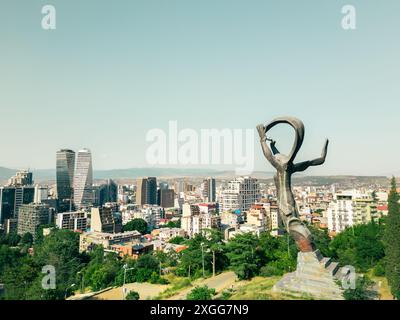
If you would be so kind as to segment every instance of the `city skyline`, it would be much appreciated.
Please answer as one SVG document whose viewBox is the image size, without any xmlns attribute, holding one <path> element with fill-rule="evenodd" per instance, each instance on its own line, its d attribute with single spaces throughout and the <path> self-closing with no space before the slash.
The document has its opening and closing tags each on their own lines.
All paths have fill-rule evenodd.
<svg viewBox="0 0 400 320">
<path fill-rule="evenodd" d="M 93 165 L 97 170 L 150 167 L 145 158 L 147 132 L 153 128 L 167 129 L 169 120 L 177 120 L 179 129 L 253 129 L 261 122 L 265 123 L 280 115 L 293 115 L 302 119 L 307 127 L 303 148 L 298 158 L 306 159 L 318 156 L 325 138 L 329 138 L 331 144 L 324 167 L 311 169 L 309 175 L 384 175 L 399 174 L 400 149 L 388 147 L 398 143 L 399 60 L 400 46 L 395 40 L 400 23 L 396 16 L 400 3 L 391 0 L 381 4 L 368 1 L 351 1 L 357 11 L 357 30 L 341 29 L 343 3 L 314 1 L 304 3 L 261 1 L 242 2 L 212 1 L 195 2 L 177 1 L 172 5 L 157 1 L 150 3 L 123 1 L 113 7 L 104 2 L 87 1 L 78 4 L 56 0 L 52 2 L 57 11 L 57 30 L 47 32 L 40 27 L 42 1 L 5 1 L 0 12 L 0 35 L 4 49 L 4 58 L 0 61 L 2 94 L 0 100 L 3 131 L 13 133 L 13 139 L 2 139 L 0 166 L 8 168 L 50 169 L 55 167 L 55 152 L 62 148 L 78 150 L 85 145 L 93 152 Z M 272 167 L 264 161 L 256 133 L 254 139 L 255 170 L 271 172 Z M 283 149 L 292 143 L 286 130 L 276 132 L 285 136 L 282 140 Z M 209 164 L 206 168 L 230 170 L 235 167 Z M 182 167 L 177 164 L 164 167 Z"/>
</svg>

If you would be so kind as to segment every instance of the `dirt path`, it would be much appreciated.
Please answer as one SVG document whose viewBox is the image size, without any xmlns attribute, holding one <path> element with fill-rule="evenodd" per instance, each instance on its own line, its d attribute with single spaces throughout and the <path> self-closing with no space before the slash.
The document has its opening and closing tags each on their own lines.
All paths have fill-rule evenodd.
<svg viewBox="0 0 400 320">
<path fill-rule="evenodd" d="M 168 300 L 184 300 L 189 292 L 196 286 L 201 286 L 206 285 L 210 288 L 214 288 L 218 294 L 225 289 L 230 288 L 235 282 L 237 278 L 234 272 L 228 271 L 230 272 L 225 272 L 214 277 L 205 279 L 199 279 L 193 282 L 193 286 L 189 288 L 183 290 L 177 294 L 167 299 Z"/>
<path fill-rule="evenodd" d="M 140 297 L 140 300 L 144 300 L 151 299 L 155 297 L 169 287 L 168 285 L 162 285 L 146 283 L 131 283 L 125 285 L 129 292 L 131 290 L 138 292 Z M 92 299 L 109 300 L 123 300 L 123 291 L 122 287 L 118 287 L 94 296 Z"/>
</svg>

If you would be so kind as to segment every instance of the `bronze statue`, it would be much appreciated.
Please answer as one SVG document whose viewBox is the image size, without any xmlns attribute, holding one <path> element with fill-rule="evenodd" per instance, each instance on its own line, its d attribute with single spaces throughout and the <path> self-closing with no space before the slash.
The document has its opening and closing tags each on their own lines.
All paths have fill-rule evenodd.
<svg viewBox="0 0 400 320">
<path fill-rule="evenodd" d="M 302 144 L 304 136 L 304 126 L 301 120 L 293 117 L 280 117 L 275 119 L 265 126 L 261 124 L 256 127 L 258 131 L 263 152 L 268 161 L 276 168 L 277 172 L 274 178 L 277 190 L 279 213 L 289 234 L 292 236 L 301 252 L 311 252 L 316 250 L 311 234 L 307 227 L 300 221 L 296 203 L 291 188 L 291 177 L 293 173 L 304 171 L 309 167 L 323 164 L 326 158 L 328 143 L 328 138 L 326 141 L 320 157 L 313 160 L 296 163 L 293 162 Z M 295 141 L 289 155 L 281 154 L 275 146 L 276 142 L 272 139 L 268 138 L 266 134 L 273 127 L 282 123 L 288 124 L 294 128 L 295 132 Z"/>
</svg>

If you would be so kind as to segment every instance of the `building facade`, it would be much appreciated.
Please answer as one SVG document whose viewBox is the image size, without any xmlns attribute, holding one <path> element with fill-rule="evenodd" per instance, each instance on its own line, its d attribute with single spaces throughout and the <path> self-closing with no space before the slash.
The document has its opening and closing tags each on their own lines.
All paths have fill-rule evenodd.
<svg viewBox="0 0 400 320">
<path fill-rule="evenodd" d="M 73 183 L 73 201 L 76 209 L 79 209 L 91 206 L 93 203 L 93 179 L 92 158 L 91 153 L 88 149 L 84 149 L 79 151 L 77 155 L 76 166 Z"/>
<path fill-rule="evenodd" d="M 31 233 L 35 240 L 36 233 L 41 225 L 46 225 L 52 223 L 52 217 L 49 206 L 44 204 L 35 204 L 27 204 L 21 205 L 18 211 L 18 220 L 17 233 L 22 236 L 26 233 Z"/>
<path fill-rule="evenodd" d="M 141 205 L 157 205 L 157 179 L 154 177 L 148 177 L 144 178 L 138 179 L 137 183 L 136 196 L 136 204 Z"/>
<path fill-rule="evenodd" d="M 75 152 L 71 150 L 67 149 L 62 149 L 56 152 L 56 182 L 57 198 L 59 199 L 60 203 L 67 202 L 71 204 L 73 193 L 74 174 L 75 166 Z"/>
<path fill-rule="evenodd" d="M 241 177 L 234 180 L 230 181 L 227 188 L 222 192 L 221 199 L 222 207 L 222 211 L 233 211 L 237 210 L 244 211 L 250 209 L 251 205 L 258 201 L 260 197 L 259 185 L 257 179 L 249 177 Z"/>
</svg>

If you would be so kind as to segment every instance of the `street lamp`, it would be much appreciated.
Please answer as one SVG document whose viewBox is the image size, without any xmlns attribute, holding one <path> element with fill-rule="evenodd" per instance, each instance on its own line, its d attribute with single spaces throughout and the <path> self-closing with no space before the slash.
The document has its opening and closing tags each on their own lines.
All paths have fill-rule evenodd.
<svg viewBox="0 0 400 320">
<path fill-rule="evenodd" d="M 203 242 L 199 245 L 201 246 L 202 256 L 202 264 L 203 278 L 205 278 L 205 268 L 204 253 L 204 247 L 203 249 L 204 244 Z"/>
<path fill-rule="evenodd" d="M 68 287 L 66 288 L 65 292 L 65 296 L 64 296 L 66 301 L 67 297 L 67 293 L 69 289 L 75 286 L 75 283 L 72 284 Z"/>
<path fill-rule="evenodd" d="M 128 268 L 128 265 L 126 264 L 123 265 L 124 270 L 124 274 L 123 285 L 122 289 L 123 293 L 123 300 L 125 300 L 126 296 L 125 281 L 126 283 L 126 272 L 135 268 Z"/>
<path fill-rule="evenodd" d="M 84 293 L 84 273 L 80 271 L 78 271 L 77 274 L 81 274 L 81 293 Z"/>
</svg>

